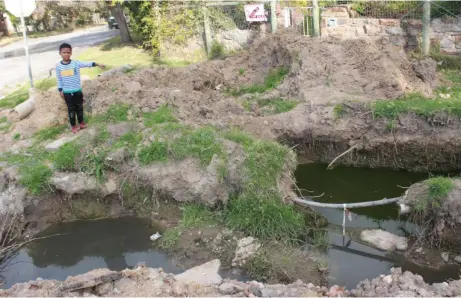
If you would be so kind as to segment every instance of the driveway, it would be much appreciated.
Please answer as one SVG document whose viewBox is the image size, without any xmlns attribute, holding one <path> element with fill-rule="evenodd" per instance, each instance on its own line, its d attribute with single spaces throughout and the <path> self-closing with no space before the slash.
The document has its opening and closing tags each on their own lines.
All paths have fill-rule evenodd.
<svg viewBox="0 0 461 298">
<path fill-rule="evenodd" d="M 47 77 L 49 70 L 55 66 L 56 62 L 60 60 L 58 52 L 58 48 L 61 43 L 66 42 L 72 45 L 73 49 L 73 55 L 76 56 L 89 47 L 93 46 L 118 35 L 120 30 L 110 30 L 106 26 L 102 26 L 85 30 L 48 37 L 29 39 L 29 51 L 31 60 L 32 72 L 34 79 Z M 19 41 L 0 48 L 0 99 L 3 93 L 6 93 L 15 89 L 17 84 L 23 84 L 28 82 L 27 63 L 23 46 L 23 41 Z"/>
</svg>

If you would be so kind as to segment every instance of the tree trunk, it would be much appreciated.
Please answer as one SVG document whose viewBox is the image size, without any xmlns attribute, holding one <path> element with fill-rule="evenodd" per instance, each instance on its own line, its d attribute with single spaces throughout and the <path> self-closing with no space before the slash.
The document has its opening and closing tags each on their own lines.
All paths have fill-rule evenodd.
<svg viewBox="0 0 461 298">
<path fill-rule="evenodd" d="M 0 10 L 0 33 L 2 33 L 4 37 L 5 36 L 9 36 L 9 32 L 7 27 L 6 20 L 3 15 L 4 13 L 4 12 Z"/>
<path fill-rule="evenodd" d="M 115 19 L 117 23 L 120 30 L 121 41 L 124 43 L 132 42 L 132 40 L 128 28 L 125 17 L 123 13 L 123 9 L 118 1 L 115 5 L 110 5 L 110 10 L 112 15 Z"/>
</svg>

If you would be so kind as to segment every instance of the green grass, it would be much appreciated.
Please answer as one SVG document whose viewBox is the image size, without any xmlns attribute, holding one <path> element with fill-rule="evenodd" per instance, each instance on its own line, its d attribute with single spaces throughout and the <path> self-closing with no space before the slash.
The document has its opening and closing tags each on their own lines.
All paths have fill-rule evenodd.
<svg viewBox="0 0 461 298">
<path fill-rule="evenodd" d="M 138 134 L 134 132 L 129 132 L 122 136 L 115 142 L 114 147 L 116 149 L 122 148 L 126 148 L 130 153 L 132 155 L 133 155 L 137 146 L 142 140 L 142 135 Z"/>
<path fill-rule="evenodd" d="M 25 101 L 29 98 L 29 84 L 24 84 L 19 88 L 11 93 L 5 96 L 0 102 L 0 108 L 13 108 Z M 35 82 L 35 88 L 42 91 L 45 91 L 56 85 L 56 78 L 50 78 L 39 80 Z"/>
<path fill-rule="evenodd" d="M 20 182 L 23 186 L 27 188 L 31 194 L 36 195 L 40 194 L 51 189 L 49 183 L 49 181 L 52 175 L 52 170 L 46 166 L 40 163 L 34 163 L 36 164 L 24 165 L 19 168 L 19 172 L 21 175 Z"/>
<path fill-rule="evenodd" d="M 291 206 L 283 203 L 280 191 L 277 187 L 277 182 L 283 170 L 287 156 L 290 151 L 288 147 L 279 144 L 275 142 L 258 140 L 252 141 L 252 138 L 234 129 L 227 133 L 226 137 L 243 145 L 244 149 L 248 156 L 245 161 L 244 183 L 243 188 L 240 193 L 229 201 L 225 211 L 225 218 L 226 223 L 230 228 L 242 230 L 253 236 L 263 239 L 272 239 L 286 241 L 295 241 L 300 238 L 306 228 L 304 215 L 296 210 Z"/>
<path fill-rule="evenodd" d="M 182 219 L 180 223 L 180 226 L 185 229 L 199 227 L 206 225 L 209 226 L 214 225 L 217 221 L 216 214 L 208 208 L 203 205 L 197 204 L 187 204 L 182 207 Z"/>
<path fill-rule="evenodd" d="M 443 112 L 452 116 L 461 117 L 461 76 L 458 71 L 448 70 L 444 70 L 443 73 L 451 86 L 444 86 L 440 87 L 434 91 L 434 98 L 429 98 L 419 93 L 409 93 L 400 99 L 390 100 L 381 100 L 375 101 L 372 105 L 373 114 L 375 119 L 377 118 L 396 119 L 400 114 L 413 113 L 419 116 L 426 117 L 433 117 L 437 114 Z M 449 98 L 444 98 L 445 94 L 449 94 Z"/>
<path fill-rule="evenodd" d="M 291 110 L 296 107 L 299 102 L 295 100 L 286 100 L 282 98 L 278 98 L 262 99 L 258 98 L 256 101 L 258 105 L 261 109 L 259 110 L 265 115 L 272 115 L 287 112 Z"/>
<path fill-rule="evenodd" d="M 97 115 L 91 118 L 89 122 L 92 123 L 111 123 L 124 122 L 128 121 L 128 113 L 130 109 L 130 106 L 125 104 L 113 104 L 115 105 L 111 105 L 105 113 Z"/>
<path fill-rule="evenodd" d="M 453 181 L 450 178 L 438 176 L 440 177 L 434 177 L 429 179 L 424 182 L 428 188 L 428 192 L 427 197 L 423 198 L 419 198 L 415 206 L 415 210 L 422 212 L 432 212 L 441 208 L 443 199 L 445 199 L 454 187 Z"/>
<path fill-rule="evenodd" d="M 69 142 L 60 147 L 54 156 L 54 167 L 59 171 L 72 171 L 77 170 L 77 166 L 76 161 L 77 157 L 81 154 L 81 146 L 75 142 Z"/>
<path fill-rule="evenodd" d="M 208 165 L 211 161 L 214 155 L 224 155 L 222 145 L 217 139 L 217 132 L 212 128 L 208 127 L 204 127 L 198 129 L 184 132 L 182 136 L 173 141 L 170 148 L 175 159 L 181 159 L 187 157 L 195 157 L 199 159 L 203 165 Z"/>
<path fill-rule="evenodd" d="M 243 75 L 246 71 L 246 69 L 244 68 L 240 68 L 239 71 L 239 75 Z"/>
<path fill-rule="evenodd" d="M 222 58 L 225 54 L 225 49 L 224 45 L 216 41 L 213 41 L 210 52 L 209 57 L 209 59 L 217 59 Z"/>
<path fill-rule="evenodd" d="M 459 71 L 461 68 L 461 57 L 453 55 L 446 55 L 438 53 L 434 52 L 431 52 L 431 58 L 440 63 L 437 67 L 439 69 L 446 69 Z"/>
<path fill-rule="evenodd" d="M 82 69 L 82 74 L 94 79 L 97 75 L 107 70 L 129 64 L 135 68 L 152 66 L 153 64 L 151 55 L 145 51 L 133 44 L 121 44 L 119 35 L 97 47 L 90 48 L 76 57 L 76 59 L 83 61 L 94 61 L 106 65 L 106 69 L 104 70 L 97 67 L 92 68 Z"/>
<path fill-rule="evenodd" d="M 95 177 L 99 182 L 103 182 L 105 179 L 108 171 L 113 171 L 117 170 L 106 161 L 107 153 L 103 150 L 91 150 L 83 156 L 82 160 L 79 165 L 79 170 L 87 174 Z"/>
<path fill-rule="evenodd" d="M 59 125 L 61 126 L 52 127 L 43 129 L 35 133 L 34 132 L 34 137 L 37 142 L 41 142 L 54 139 L 59 135 L 63 133 L 67 127 L 66 125 Z"/>
<path fill-rule="evenodd" d="M 171 110 L 168 106 L 162 105 L 164 106 L 159 107 L 155 112 L 148 113 L 144 113 L 143 115 L 145 127 L 152 127 L 158 124 L 169 122 L 175 122 L 177 121 L 173 114 Z"/>
<path fill-rule="evenodd" d="M 169 229 L 167 229 L 161 239 L 160 248 L 167 251 L 173 249 L 179 240 L 182 233 L 186 230 L 192 228 L 198 228 L 206 226 L 211 226 L 215 225 L 218 221 L 215 213 L 205 206 L 200 204 L 188 203 L 182 207 L 182 217 L 177 227 Z"/>
<path fill-rule="evenodd" d="M 19 141 L 21 138 L 21 137 L 20 133 L 16 133 L 13 137 L 14 142 L 15 141 Z"/>
<path fill-rule="evenodd" d="M 239 96 L 244 94 L 257 93 L 263 93 L 274 88 L 283 81 L 285 77 L 290 71 L 288 67 L 280 67 L 270 71 L 268 75 L 264 78 L 264 84 L 247 86 L 236 90 L 229 90 L 229 93 L 234 96 Z"/>
<path fill-rule="evenodd" d="M 344 110 L 344 106 L 342 104 L 338 104 L 334 106 L 333 111 L 335 119 L 339 119 L 340 118 L 344 115 L 345 111 Z"/>
<path fill-rule="evenodd" d="M 140 162 L 142 165 L 146 165 L 150 164 L 154 162 L 163 162 L 167 160 L 168 158 L 168 144 L 164 142 L 153 141 L 149 146 L 148 146 L 141 149 L 138 154 L 138 158 Z"/>
</svg>

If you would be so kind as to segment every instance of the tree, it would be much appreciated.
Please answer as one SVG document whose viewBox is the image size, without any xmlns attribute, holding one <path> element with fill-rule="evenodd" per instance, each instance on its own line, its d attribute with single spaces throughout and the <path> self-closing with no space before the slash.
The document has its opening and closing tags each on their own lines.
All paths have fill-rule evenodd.
<svg viewBox="0 0 461 298">
<path fill-rule="evenodd" d="M 0 1 L 0 36 L 9 36 L 9 32 L 7 27 L 6 20 L 3 15 L 6 11 L 5 6 L 3 1 Z"/>
<path fill-rule="evenodd" d="M 114 1 L 107 1 L 110 11 L 112 15 L 115 19 L 117 23 L 120 30 L 121 41 L 124 43 L 132 42 L 132 40 L 128 27 L 121 3 L 124 0 L 118 0 Z"/>
</svg>

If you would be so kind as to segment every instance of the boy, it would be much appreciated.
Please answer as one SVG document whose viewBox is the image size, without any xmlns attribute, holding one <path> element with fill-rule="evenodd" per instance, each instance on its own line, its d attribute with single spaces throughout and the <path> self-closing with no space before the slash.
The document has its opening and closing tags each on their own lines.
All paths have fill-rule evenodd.
<svg viewBox="0 0 461 298">
<path fill-rule="evenodd" d="M 83 111 L 83 96 L 80 75 L 80 68 L 91 67 L 97 66 L 104 69 L 104 65 L 93 62 L 84 62 L 72 60 L 70 58 L 72 54 L 72 46 L 66 43 L 62 43 L 59 48 L 59 51 L 62 58 L 61 62 L 57 63 L 56 68 L 56 72 L 58 91 L 60 92 L 61 98 L 65 100 L 68 110 L 69 119 L 73 133 L 77 133 L 79 130 L 87 127 L 84 122 Z M 79 125 L 76 124 L 75 118 L 76 114 Z"/>
</svg>

